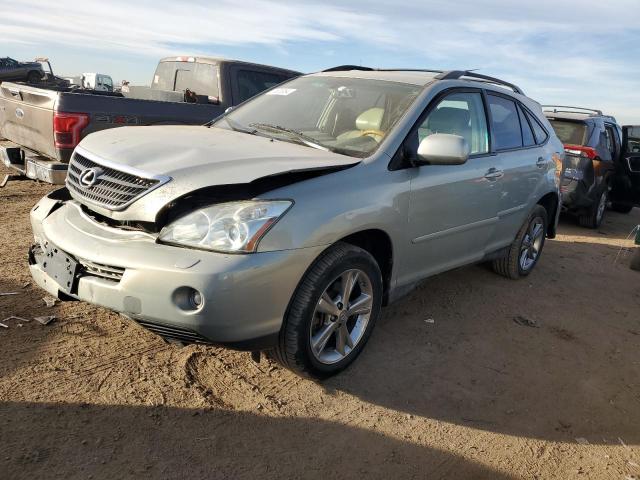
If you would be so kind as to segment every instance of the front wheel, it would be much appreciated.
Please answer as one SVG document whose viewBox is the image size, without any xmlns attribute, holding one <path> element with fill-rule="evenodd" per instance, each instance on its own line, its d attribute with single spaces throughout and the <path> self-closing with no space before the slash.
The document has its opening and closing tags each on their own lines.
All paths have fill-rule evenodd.
<svg viewBox="0 0 640 480">
<path fill-rule="evenodd" d="M 276 361 L 294 372 L 317 378 L 325 378 L 342 370 L 354 361 L 366 344 L 380 312 L 383 291 L 381 271 L 375 259 L 365 250 L 345 243 L 338 243 L 327 250 L 317 259 L 304 276 L 293 297 L 280 334 L 278 345 L 272 353 Z"/>
<path fill-rule="evenodd" d="M 545 208 L 537 204 L 523 224 L 508 250 L 508 254 L 504 257 L 493 261 L 492 266 L 495 272 L 507 278 L 516 279 L 529 275 L 537 263 L 542 252 L 544 246 L 547 229 L 547 213 Z"/>
</svg>

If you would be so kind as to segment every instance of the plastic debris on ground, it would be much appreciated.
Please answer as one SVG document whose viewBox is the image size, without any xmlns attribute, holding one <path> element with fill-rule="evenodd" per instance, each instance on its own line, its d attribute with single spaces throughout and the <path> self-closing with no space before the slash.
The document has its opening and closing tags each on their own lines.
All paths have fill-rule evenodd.
<svg viewBox="0 0 640 480">
<path fill-rule="evenodd" d="M 513 318 L 514 322 L 519 325 L 529 327 L 536 328 L 540 328 L 540 326 L 537 321 L 533 320 L 530 319 L 520 315 L 518 315 Z"/>
<path fill-rule="evenodd" d="M 43 297 L 43 301 L 44 301 L 47 307 L 53 307 L 56 303 L 58 301 L 56 298 L 50 297 Z"/>
<path fill-rule="evenodd" d="M 429 319 L 424 319 L 424 322 L 428 324 L 435 324 L 435 320 L 432 318 L 427 318 Z"/>
<path fill-rule="evenodd" d="M 578 444 L 583 445 L 589 445 L 589 441 L 585 438 L 581 437 L 579 437 L 575 439 Z"/>
<path fill-rule="evenodd" d="M 4 293 L 0 293 L 0 296 L 6 296 L 17 295 L 20 293 L 18 292 L 2 292 Z"/>
<path fill-rule="evenodd" d="M 46 325 L 50 323 L 57 318 L 54 316 L 38 316 L 40 317 L 35 317 L 34 320 L 35 320 L 43 325 Z"/>
</svg>

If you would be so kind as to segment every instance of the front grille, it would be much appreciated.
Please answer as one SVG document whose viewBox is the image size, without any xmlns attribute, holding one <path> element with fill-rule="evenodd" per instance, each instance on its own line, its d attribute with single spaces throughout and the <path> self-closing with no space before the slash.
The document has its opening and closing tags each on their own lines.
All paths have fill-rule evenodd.
<svg viewBox="0 0 640 480">
<path fill-rule="evenodd" d="M 125 272 L 125 268 L 105 265 L 85 260 L 80 260 L 79 262 L 82 267 L 81 274 L 84 274 L 101 278 L 117 282 L 121 280 Z"/>
<path fill-rule="evenodd" d="M 193 343 L 210 344 L 211 342 L 199 334 L 193 331 L 173 326 L 163 325 L 149 322 L 142 320 L 134 319 L 138 324 L 167 340 L 175 340 L 186 343 Z"/>
<path fill-rule="evenodd" d="M 147 178 L 122 171 L 99 164 L 79 154 L 75 153 L 69 164 L 66 184 L 70 191 L 88 202 L 113 210 L 124 208 L 159 185 L 163 180 L 156 178 Z M 83 185 L 80 180 L 82 172 L 91 168 L 99 169 L 98 179 L 94 185 L 90 186 Z"/>
</svg>

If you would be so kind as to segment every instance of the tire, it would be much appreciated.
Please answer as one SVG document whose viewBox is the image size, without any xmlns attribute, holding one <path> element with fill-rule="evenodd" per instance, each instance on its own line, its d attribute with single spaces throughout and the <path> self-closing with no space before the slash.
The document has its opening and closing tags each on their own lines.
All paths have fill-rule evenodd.
<svg viewBox="0 0 640 480">
<path fill-rule="evenodd" d="M 612 202 L 611 207 L 614 211 L 625 214 L 629 213 L 633 208 L 633 205 L 623 204 Z"/>
<path fill-rule="evenodd" d="M 508 254 L 504 257 L 493 261 L 492 267 L 495 272 L 507 278 L 516 279 L 529 275 L 537 263 L 542 252 L 548 227 L 548 222 L 546 209 L 540 205 L 536 205 L 527 218 L 521 227 L 512 243 L 509 247 Z M 542 230 L 538 231 L 537 225 L 542 225 Z M 532 236 L 534 241 L 530 242 Z M 523 257 L 526 252 L 525 259 Z"/>
<path fill-rule="evenodd" d="M 27 82 L 30 83 L 38 83 L 40 82 L 42 77 L 40 73 L 36 71 L 32 71 L 28 73 L 27 78 Z"/>
<path fill-rule="evenodd" d="M 381 271 L 376 261 L 366 250 L 341 242 L 326 250 L 309 268 L 294 293 L 282 326 L 277 347 L 269 354 L 278 363 L 298 374 L 319 379 L 326 378 L 339 372 L 352 363 L 365 346 L 380 313 L 383 291 Z M 348 305 L 354 305 L 356 299 L 364 299 L 370 293 L 369 312 L 347 316 Z M 337 291 L 342 289 L 350 275 L 356 275 L 350 297 L 351 303 L 341 301 L 343 296 Z M 342 336 L 344 341 L 340 342 L 339 335 L 346 330 L 348 337 Z M 329 311 L 340 312 L 340 316 L 330 315 Z M 327 338 L 323 347 L 319 347 L 322 338 Z M 327 332 L 334 328 L 333 333 L 322 336 L 322 332 Z M 314 338 L 317 348 L 313 349 Z"/>
<path fill-rule="evenodd" d="M 601 224 L 605 213 L 608 200 L 608 189 L 603 190 L 598 197 L 598 199 L 592 205 L 587 212 L 578 217 L 579 223 L 582 226 L 586 228 L 597 229 Z"/>
</svg>

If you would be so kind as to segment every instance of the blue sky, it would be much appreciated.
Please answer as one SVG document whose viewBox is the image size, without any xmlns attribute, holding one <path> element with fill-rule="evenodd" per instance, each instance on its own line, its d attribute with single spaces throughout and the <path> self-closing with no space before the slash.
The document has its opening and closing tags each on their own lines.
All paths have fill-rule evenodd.
<svg viewBox="0 0 640 480">
<path fill-rule="evenodd" d="M 557 103 L 600 108 L 617 116 L 622 123 L 640 123 L 640 0 L 538 0 L 532 3 L 507 0 L 433 0 L 394 2 L 352 0 L 348 2 L 303 0 L 293 2 L 266 0 L 220 1 L 112 0 L 52 1 L 35 0 L 0 0 L 0 54 L 20 59 L 49 56 L 56 73 L 68 75 L 84 72 L 110 73 L 116 81 L 126 79 L 135 84 L 149 84 L 159 57 L 176 54 L 204 54 L 267 63 L 308 72 L 344 63 L 381 67 L 472 69 L 519 84 L 528 95 L 542 103 Z"/>
</svg>

